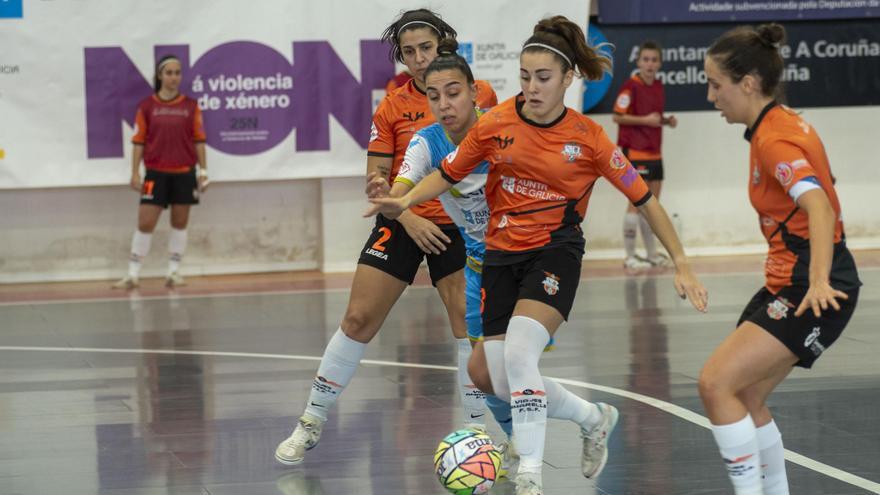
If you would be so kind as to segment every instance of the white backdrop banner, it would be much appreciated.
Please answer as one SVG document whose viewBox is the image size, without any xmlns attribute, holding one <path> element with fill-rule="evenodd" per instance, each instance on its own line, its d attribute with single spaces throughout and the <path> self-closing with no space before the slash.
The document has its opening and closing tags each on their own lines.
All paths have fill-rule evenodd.
<svg viewBox="0 0 880 495">
<path fill-rule="evenodd" d="M 262 180 L 363 175 L 372 112 L 396 70 L 379 35 L 402 9 L 413 8 L 412 2 L 386 0 L 260 1 L 244 5 L 238 0 L 187 2 L 160 0 L 148 2 L 28 2 L 21 18 L 0 19 L 0 101 L 0 189 L 125 184 L 129 178 L 132 129 L 137 103 L 151 93 L 154 62 L 170 53 L 181 59 L 184 73 L 183 92 L 197 99 L 204 114 L 212 180 Z M 477 78 L 489 80 L 502 100 L 518 93 L 518 56 L 537 19 L 560 13 L 586 27 L 590 0 L 545 0 L 540 2 L 516 0 L 440 0 L 429 5 L 458 31 L 462 55 L 469 60 Z M 569 107 L 580 108 L 580 90 L 569 90 Z"/>
</svg>

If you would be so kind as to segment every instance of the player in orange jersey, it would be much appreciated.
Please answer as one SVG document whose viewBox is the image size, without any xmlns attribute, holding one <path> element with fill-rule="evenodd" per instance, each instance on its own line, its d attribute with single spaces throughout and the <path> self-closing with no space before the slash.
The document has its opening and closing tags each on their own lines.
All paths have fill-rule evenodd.
<svg viewBox="0 0 880 495">
<path fill-rule="evenodd" d="M 750 142 L 749 198 L 759 217 L 760 228 L 770 247 L 765 267 L 766 283 L 746 306 L 735 329 L 710 356 L 700 375 L 699 390 L 736 494 L 788 495 L 781 435 L 765 403 L 768 396 L 796 365 L 807 368 L 839 337 L 853 313 L 861 284 L 853 258 L 846 246 L 840 206 L 825 149 L 814 128 L 776 100 L 784 62 L 778 49 L 786 33 L 781 25 L 771 24 L 753 28 L 738 28 L 727 32 L 712 44 L 704 63 L 708 81 L 708 99 L 729 123 L 746 124 L 745 139 Z"/>
<path fill-rule="evenodd" d="M 464 241 L 458 229 L 444 211 L 438 199 L 417 205 L 396 220 L 379 217 L 361 253 L 352 286 L 348 307 L 339 328 L 327 345 L 304 412 L 291 436 L 277 446 L 275 457 L 282 464 L 293 465 L 301 463 L 306 451 L 317 444 L 328 413 L 353 376 L 368 344 L 378 332 L 389 312 L 407 286 L 412 283 L 422 259 L 426 258 L 431 278 L 446 308 L 454 336 L 467 346 L 465 316 L 465 282 L 463 272 L 466 258 Z M 375 112 L 368 149 L 367 177 L 377 175 L 391 183 L 396 177 L 411 138 L 416 131 L 435 122 L 425 94 L 425 71 L 436 55 L 440 39 L 456 37 L 457 32 L 436 14 L 426 9 L 406 11 L 384 31 L 382 39 L 390 44 L 392 58 L 406 65 L 413 78 L 404 85 L 385 97 Z M 498 102 L 490 85 L 484 81 L 475 81 L 476 102 L 479 107 L 491 107 Z M 459 391 L 463 399 L 473 392 L 462 384 Z M 485 422 L 481 417 L 469 418 L 469 422 Z M 467 366 L 466 358 L 459 366 Z"/>
<path fill-rule="evenodd" d="M 525 44 L 520 58 L 522 94 L 508 100 L 483 115 L 460 144 L 440 165 L 440 170 L 422 179 L 416 187 L 401 198 L 373 198 L 371 211 L 393 216 L 412 205 L 439 195 L 470 174 L 485 159 L 489 164 L 485 193 L 491 212 L 486 235 L 486 253 L 482 277 L 484 342 L 478 343 L 471 359 L 471 377 L 483 391 L 511 401 L 515 447 L 521 456 L 517 480 L 517 494 L 543 494 L 541 473 L 548 408 L 552 417 L 569 417 L 581 425 L 583 440 L 582 472 L 587 478 L 596 478 L 607 461 L 607 440 L 617 421 L 618 411 L 610 405 L 585 403 L 552 380 L 543 381 L 537 363 L 548 340 L 570 313 L 579 279 L 585 243 L 581 228 L 592 187 L 603 176 L 640 208 L 676 262 L 675 288 L 701 311 L 706 309 L 707 292 L 692 273 L 668 216 L 624 155 L 614 146 L 600 126 L 582 114 L 564 106 L 564 93 L 577 75 L 597 80 L 611 63 L 586 44 L 583 28 L 560 15 L 540 21 Z"/>
<path fill-rule="evenodd" d="M 204 191 L 208 183 L 205 147 L 205 134 L 201 112 L 196 101 L 179 93 L 181 62 L 173 56 L 165 56 L 157 63 L 154 79 L 155 93 L 141 102 L 136 113 L 130 186 L 141 194 L 138 216 L 138 225 L 132 239 L 128 274 L 112 287 L 129 290 L 138 286 L 142 260 L 150 250 L 153 232 L 163 209 L 171 207 L 171 231 L 168 242 L 169 262 L 165 285 L 172 287 L 184 284 L 179 272 L 179 266 L 187 244 L 187 228 L 191 204 L 198 204 L 200 192 Z M 142 182 L 139 167 L 142 159 L 146 172 Z"/>
<path fill-rule="evenodd" d="M 661 47 L 655 42 L 646 40 L 639 47 L 636 64 L 640 71 L 624 82 L 615 101 L 613 119 L 619 126 L 618 145 L 648 185 L 653 195 L 659 199 L 664 174 L 661 150 L 662 126 L 667 125 L 672 128 L 677 127 L 677 118 L 671 115 L 664 115 L 665 99 L 663 84 L 657 77 L 662 61 Z M 636 206 L 629 205 L 624 218 L 624 244 L 626 255 L 624 263 L 625 268 L 647 268 L 653 266 L 668 266 L 670 260 L 657 251 L 653 234 L 644 217 L 639 215 Z M 636 257 L 635 246 L 638 229 L 641 230 L 647 258 Z"/>
</svg>

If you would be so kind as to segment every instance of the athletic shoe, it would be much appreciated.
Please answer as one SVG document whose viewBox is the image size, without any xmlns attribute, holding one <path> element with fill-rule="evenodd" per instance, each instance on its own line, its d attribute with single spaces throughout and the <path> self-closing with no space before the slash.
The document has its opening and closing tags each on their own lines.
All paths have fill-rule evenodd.
<svg viewBox="0 0 880 495">
<path fill-rule="evenodd" d="M 666 268 L 674 266 L 669 258 L 665 254 L 659 253 L 654 256 L 647 259 L 646 261 L 655 267 L 659 267 Z"/>
<path fill-rule="evenodd" d="M 166 287 L 172 288 L 186 285 L 186 283 L 182 276 L 176 271 L 170 273 L 166 276 L 165 283 Z"/>
<path fill-rule="evenodd" d="M 275 456 L 276 460 L 281 463 L 287 465 L 296 465 L 302 462 L 306 451 L 315 447 L 319 443 L 323 425 L 323 421 L 305 413 L 299 420 L 297 425 L 293 432 L 287 439 L 280 443 L 276 449 Z"/>
<path fill-rule="evenodd" d="M 544 492 L 540 482 L 534 478 L 537 475 L 532 475 L 529 473 L 521 473 L 516 478 L 516 495 L 543 495 Z"/>
<path fill-rule="evenodd" d="M 598 476 L 605 466 L 608 458 L 608 440 L 618 421 L 619 415 L 618 410 L 613 406 L 603 403 L 598 403 L 597 406 L 602 414 L 602 418 L 598 424 L 589 430 L 581 428 L 581 435 L 583 439 L 582 464 L 582 473 L 587 478 L 594 478 Z"/>
<path fill-rule="evenodd" d="M 139 279 L 136 277 L 126 276 L 112 285 L 112 289 L 118 289 L 131 290 L 139 286 Z"/>
<path fill-rule="evenodd" d="M 651 268 L 653 265 L 649 261 L 641 259 L 635 256 L 630 256 L 625 259 L 624 263 L 624 267 L 628 269 L 644 269 Z"/>
</svg>

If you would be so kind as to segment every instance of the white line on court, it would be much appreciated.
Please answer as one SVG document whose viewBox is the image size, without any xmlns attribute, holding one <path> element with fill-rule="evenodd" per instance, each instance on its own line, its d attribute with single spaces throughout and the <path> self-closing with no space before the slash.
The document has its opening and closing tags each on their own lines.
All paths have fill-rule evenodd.
<svg viewBox="0 0 880 495">
<path fill-rule="evenodd" d="M 322 357 L 298 355 L 212 351 L 152 349 L 91 348 L 71 347 L 0 346 L 0 351 L 67 352 L 104 353 L 188 355 L 272 359 L 320 361 Z M 560 383 L 610 394 L 630 399 L 653 407 L 705 428 L 710 428 L 709 420 L 703 416 L 671 403 L 648 396 L 616 388 L 569 379 L 555 378 Z M 880 495 L 880 484 L 834 467 L 825 464 L 789 450 L 785 448 L 785 459 L 803 467 Z M 457 367 L 447 366 L 364 359 L 360 363 L 382 366 L 386 366 L 457 371 Z"/>
</svg>

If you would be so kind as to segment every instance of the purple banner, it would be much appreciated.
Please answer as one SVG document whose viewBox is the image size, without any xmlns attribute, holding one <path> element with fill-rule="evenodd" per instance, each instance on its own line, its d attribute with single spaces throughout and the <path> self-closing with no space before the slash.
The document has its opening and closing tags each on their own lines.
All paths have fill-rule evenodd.
<svg viewBox="0 0 880 495">
<path fill-rule="evenodd" d="M 292 49 L 294 64 L 273 48 L 256 42 L 238 41 L 214 46 L 191 64 L 188 45 L 156 46 L 154 52 L 156 60 L 171 53 L 180 59 L 183 67 L 182 92 L 197 100 L 203 112 L 208 146 L 232 155 L 253 155 L 275 147 L 296 128 L 296 151 L 325 151 L 330 149 L 330 115 L 334 117 L 350 136 L 364 148 L 369 143 L 372 91 L 383 88 L 394 72 L 394 66 L 388 57 L 388 47 L 377 40 L 361 40 L 360 45 L 360 75 L 354 76 L 327 41 L 293 42 Z M 123 157 L 123 121 L 133 126 L 138 102 L 151 94 L 152 69 L 141 72 L 120 47 L 84 48 L 85 75 L 87 154 L 89 158 Z"/>
<path fill-rule="evenodd" d="M 604 24 L 647 24 L 670 23 L 737 22 L 814 20 L 833 19 L 859 19 L 880 17 L 880 0 L 730 0 L 599 0 L 599 23 Z"/>
</svg>

